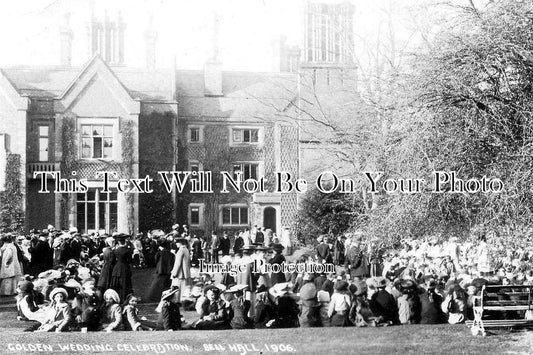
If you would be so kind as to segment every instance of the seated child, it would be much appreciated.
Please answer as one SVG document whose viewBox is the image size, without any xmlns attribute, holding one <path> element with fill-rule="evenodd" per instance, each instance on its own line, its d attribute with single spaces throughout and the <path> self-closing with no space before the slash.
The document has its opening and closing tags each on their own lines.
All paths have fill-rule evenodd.
<svg viewBox="0 0 533 355">
<path fill-rule="evenodd" d="M 67 331 L 71 320 L 71 311 L 70 306 L 67 302 L 66 304 L 67 292 L 64 288 L 57 287 L 50 292 L 50 298 L 51 302 L 47 310 L 47 317 L 41 326 L 37 331 L 45 332 L 52 331 L 58 332 Z"/>
<path fill-rule="evenodd" d="M 156 310 L 159 314 L 157 329 L 160 330 L 172 331 L 181 329 L 181 314 L 179 308 L 178 296 L 179 294 L 179 289 L 172 290 L 167 290 L 163 292 L 160 304 L 159 305 Z"/>
</svg>

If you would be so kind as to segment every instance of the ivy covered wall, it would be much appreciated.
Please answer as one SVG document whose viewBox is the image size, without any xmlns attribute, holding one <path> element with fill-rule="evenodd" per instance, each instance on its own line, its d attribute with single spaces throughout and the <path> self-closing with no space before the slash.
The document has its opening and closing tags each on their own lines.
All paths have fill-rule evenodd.
<svg viewBox="0 0 533 355">
<path fill-rule="evenodd" d="M 175 114 L 172 112 L 157 112 L 155 111 L 149 114 L 141 114 L 139 118 L 139 177 L 143 178 L 148 175 L 155 180 L 152 185 L 153 193 L 147 194 L 139 194 L 139 231 L 145 231 L 156 229 L 161 229 L 168 230 L 175 223 L 174 218 L 174 205 L 172 199 L 172 194 L 168 193 L 165 188 L 158 175 L 158 171 L 166 171 L 174 169 L 174 153 L 175 147 L 174 130 Z"/>
<path fill-rule="evenodd" d="M 6 171 L 5 190 L 0 193 L 0 231 L 8 231 L 23 232 L 24 228 L 23 196 L 21 190 L 21 158 L 19 154 L 7 154 Z"/>
</svg>

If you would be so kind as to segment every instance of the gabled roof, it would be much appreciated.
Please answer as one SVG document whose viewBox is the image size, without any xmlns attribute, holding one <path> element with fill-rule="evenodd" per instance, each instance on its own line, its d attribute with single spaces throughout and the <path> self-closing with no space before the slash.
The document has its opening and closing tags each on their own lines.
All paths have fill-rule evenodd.
<svg viewBox="0 0 533 355">
<path fill-rule="evenodd" d="M 139 103 L 134 101 L 130 93 L 105 62 L 101 58 L 99 55 L 95 55 L 85 66 L 64 90 L 58 98 L 56 110 L 60 112 L 71 107 L 77 99 L 84 95 L 84 91 L 94 82 L 99 81 L 104 84 L 103 88 L 108 89 L 110 94 L 113 95 L 126 111 L 132 113 L 139 113 Z"/>
<path fill-rule="evenodd" d="M 298 94 L 296 74 L 284 73 L 235 72 L 222 71 L 223 97 L 205 97 L 204 74 L 203 70 L 178 70 L 174 81 L 174 71 L 170 69 L 161 69 L 151 70 L 139 68 L 113 67 L 106 64 L 98 57 L 93 57 L 83 68 L 54 66 L 42 67 L 12 67 L 3 69 L 6 76 L 20 95 L 25 95 L 33 98 L 58 99 L 65 98 L 80 81 L 87 76 L 88 71 L 96 66 L 102 71 L 110 73 L 109 80 L 114 77 L 132 100 L 163 102 L 174 102 L 174 90 L 176 90 L 179 107 L 179 116 L 190 120 L 218 118 L 245 121 L 279 118 L 283 119 L 283 113 Z"/>
<path fill-rule="evenodd" d="M 0 94 L 3 94 L 6 98 L 12 105 L 14 109 L 19 110 L 26 110 L 29 104 L 28 99 L 19 95 L 16 89 L 11 81 L 5 76 L 4 72 L 0 68 Z"/>
<path fill-rule="evenodd" d="M 7 78 L 11 81 L 19 94 L 37 98 L 44 98 L 55 99 L 60 98 L 69 86 L 93 63 L 98 59 L 93 58 L 85 67 L 66 67 L 58 66 L 36 67 L 11 67 L 3 69 Z M 167 69 L 157 70 L 136 69 L 121 67 L 108 67 L 109 69 L 118 80 L 131 97 L 132 99 L 136 99 L 154 101 L 173 101 L 172 80 L 172 70 Z"/>
</svg>

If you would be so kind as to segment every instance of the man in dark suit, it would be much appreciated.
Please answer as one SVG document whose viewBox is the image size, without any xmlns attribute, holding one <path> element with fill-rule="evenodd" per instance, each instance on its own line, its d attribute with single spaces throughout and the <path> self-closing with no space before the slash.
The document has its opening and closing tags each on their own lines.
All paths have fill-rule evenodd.
<svg viewBox="0 0 533 355">
<path fill-rule="evenodd" d="M 329 245 L 326 243 L 324 235 L 319 238 L 320 243 L 317 247 L 317 257 L 319 262 L 326 262 L 330 257 L 330 250 Z"/>
<path fill-rule="evenodd" d="M 222 252 L 223 257 L 224 256 L 229 255 L 230 251 L 231 243 L 229 238 L 226 232 L 223 232 L 223 235 L 221 239 L 220 238 L 220 243 L 219 247 Z"/>
<path fill-rule="evenodd" d="M 244 233 L 240 232 L 236 235 L 235 239 L 233 249 L 235 255 L 238 255 L 242 257 L 243 254 L 244 240 L 242 236 L 242 234 Z"/>
<path fill-rule="evenodd" d="M 48 231 L 44 232 L 39 235 L 39 238 L 35 246 L 30 248 L 31 260 L 30 266 L 31 274 L 35 276 L 44 271 L 51 269 L 53 266 L 53 250 L 50 246 L 48 242 Z"/>
<path fill-rule="evenodd" d="M 257 229 L 257 231 L 254 244 L 259 246 L 263 246 L 264 242 L 264 227 Z"/>
</svg>

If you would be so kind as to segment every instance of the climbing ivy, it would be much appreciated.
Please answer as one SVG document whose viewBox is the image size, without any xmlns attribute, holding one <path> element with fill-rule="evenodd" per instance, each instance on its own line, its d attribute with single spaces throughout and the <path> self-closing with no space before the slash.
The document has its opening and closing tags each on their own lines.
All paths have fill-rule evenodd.
<svg viewBox="0 0 533 355">
<path fill-rule="evenodd" d="M 121 122 L 120 132 L 121 136 L 121 142 L 122 162 L 121 167 L 122 177 L 130 179 L 134 177 L 133 166 L 135 159 L 134 122 L 130 120 L 125 120 Z M 127 211 L 128 233 L 134 233 L 134 195 L 128 192 L 125 196 L 127 207 Z"/>
</svg>

